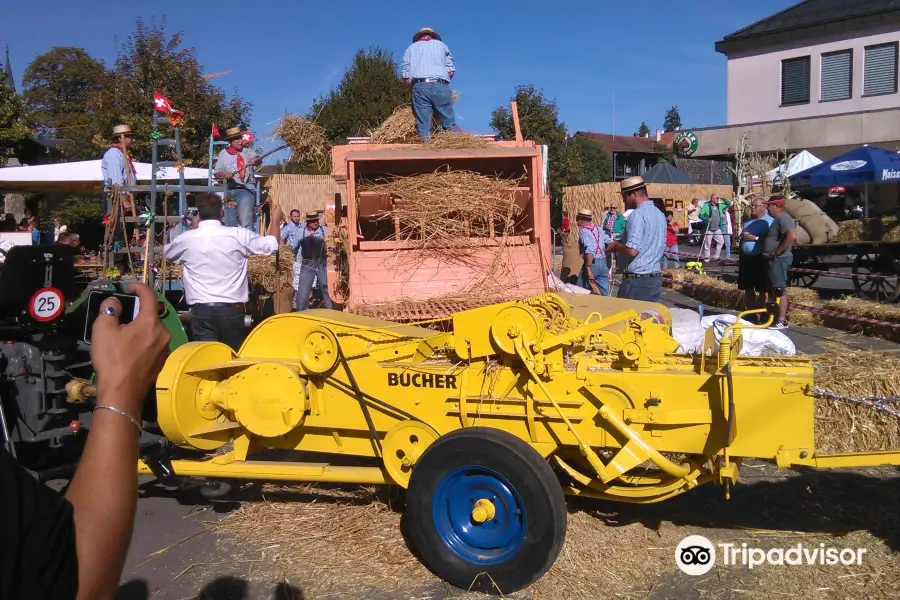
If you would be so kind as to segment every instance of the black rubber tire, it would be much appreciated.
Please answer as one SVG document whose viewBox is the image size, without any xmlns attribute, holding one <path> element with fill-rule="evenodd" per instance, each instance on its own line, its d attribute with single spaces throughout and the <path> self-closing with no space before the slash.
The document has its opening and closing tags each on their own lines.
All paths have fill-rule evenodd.
<svg viewBox="0 0 900 600">
<path fill-rule="evenodd" d="M 206 498 L 211 499 L 217 499 L 225 496 L 231 493 L 232 489 L 231 483 L 220 480 L 208 480 L 201 483 L 199 490 L 200 494 Z"/>
<path fill-rule="evenodd" d="M 406 531 L 409 540 L 424 562 L 437 576 L 459 588 L 494 593 L 508 594 L 521 589 L 540 579 L 554 563 L 562 547 L 565 538 L 567 519 L 566 503 L 558 479 L 545 459 L 521 439 L 498 429 L 482 427 L 472 427 L 458 430 L 441 437 L 427 449 L 413 470 L 407 492 Z M 516 552 L 503 562 L 486 566 L 467 561 L 446 544 L 435 526 L 432 508 L 437 486 L 445 476 L 456 469 L 467 466 L 482 467 L 494 471 L 507 481 L 521 500 L 525 515 L 525 536 Z"/>
</svg>

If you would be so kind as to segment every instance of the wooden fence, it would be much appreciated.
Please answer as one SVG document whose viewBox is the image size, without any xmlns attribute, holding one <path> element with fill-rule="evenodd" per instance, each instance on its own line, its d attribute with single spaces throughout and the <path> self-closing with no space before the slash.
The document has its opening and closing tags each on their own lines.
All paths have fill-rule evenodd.
<svg viewBox="0 0 900 600">
<path fill-rule="evenodd" d="M 666 210 L 674 210 L 676 223 L 683 227 L 687 227 L 687 207 L 693 199 L 708 200 L 714 192 L 730 199 L 734 197 L 732 187 L 726 185 L 648 184 L 648 194 L 650 198 L 662 200 Z M 619 190 L 619 183 L 612 182 L 586 185 L 565 187 L 563 197 L 563 209 L 567 211 L 573 223 L 578 208 L 586 208 L 592 211 L 595 219 L 599 219 L 609 206 L 617 205 L 620 212 L 625 210 Z"/>
<path fill-rule="evenodd" d="M 295 208 L 304 214 L 309 211 L 322 211 L 329 205 L 333 204 L 335 193 L 345 194 L 345 186 L 337 183 L 331 175 L 274 174 L 268 181 L 266 185 L 269 189 L 269 200 L 271 204 L 281 206 L 286 216 Z"/>
</svg>

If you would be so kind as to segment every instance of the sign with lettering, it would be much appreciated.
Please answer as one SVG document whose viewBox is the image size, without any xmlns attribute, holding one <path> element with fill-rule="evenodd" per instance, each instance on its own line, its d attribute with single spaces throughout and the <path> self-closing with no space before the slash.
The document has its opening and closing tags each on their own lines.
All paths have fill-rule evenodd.
<svg viewBox="0 0 900 600">
<path fill-rule="evenodd" d="M 673 149 L 678 155 L 688 157 L 693 155 L 697 150 L 699 146 L 699 140 L 695 133 L 691 131 L 678 131 L 674 137 L 673 142 Z"/>
<path fill-rule="evenodd" d="M 408 387 L 423 388 L 446 389 L 456 389 L 456 376 L 427 373 L 388 373 L 388 386 L 393 387 Z"/>
</svg>

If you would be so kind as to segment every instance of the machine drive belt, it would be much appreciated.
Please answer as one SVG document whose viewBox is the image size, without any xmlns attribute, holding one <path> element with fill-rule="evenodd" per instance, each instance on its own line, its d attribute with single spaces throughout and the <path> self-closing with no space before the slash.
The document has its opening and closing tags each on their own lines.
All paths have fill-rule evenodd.
<svg viewBox="0 0 900 600">
<path fill-rule="evenodd" d="M 383 456 L 382 446 L 369 410 L 362 393 L 359 388 L 356 380 L 342 351 L 339 346 L 338 351 L 340 360 L 349 380 L 352 389 L 361 407 L 374 444 L 375 444 L 379 457 Z"/>
</svg>

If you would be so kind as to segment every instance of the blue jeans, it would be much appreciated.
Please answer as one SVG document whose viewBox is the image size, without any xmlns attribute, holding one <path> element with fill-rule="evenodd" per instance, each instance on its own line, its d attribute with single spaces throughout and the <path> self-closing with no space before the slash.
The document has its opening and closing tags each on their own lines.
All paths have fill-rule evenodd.
<svg viewBox="0 0 900 600">
<path fill-rule="evenodd" d="M 412 90 L 412 103 L 417 123 L 418 136 L 424 141 L 430 138 L 432 119 L 432 114 L 437 113 L 441 129 L 448 130 L 455 128 L 455 117 L 450 85 L 442 83 L 427 83 L 421 82 L 413 85 Z"/>
<path fill-rule="evenodd" d="M 606 296 L 610 296 L 608 273 L 605 261 L 593 262 L 591 269 L 595 284 L 600 291 L 600 295 Z M 578 280 L 578 284 L 586 289 L 591 290 L 592 293 L 596 293 L 591 288 L 590 281 L 587 275 L 587 269 L 583 266 Z"/>
<path fill-rule="evenodd" d="M 224 216 L 223 225 L 233 227 L 239 226 L 249 229 L 254 229 L 253 224 L 253 212 L 256 199 L 254 191 L 243 189 L 229 190 L 226 196 L 232 199 L 237 203 L 237 207 L 226 207 L 224 211 Z"/>
<path fill-rule="evenodd" d="M 666 252 L 676 253 L 672 258 L 674 262 L 674 268 L 680 268 L 680 263 L 679 256 L 676 254 L 679 252 L 679 248 L 677 244 L 670 246 L 666 246 L 665 251 Z M 666 270 L 668 267 L 668 262 L 669 258 L 663 253 L 660 266 L 661 270 Z"/>
<path fill-rule="evenodd" d="M 298 285 L 295 302 L 295 307 L 297 311 L 308 310 L 310 302 L 310 295 L 312 291 L 314 279 L 318 279 L 319 288 L 322 292 L 324 307 L 330 309 L 334 308 L 328 292 L 326 264 L 324 260 L 320 261 L 316 260 L 301 260 Z"/>
<path fill-rule="evenodd" d="M 657 302 L 661 294 L 661 281 L 659 276 L 654 277 L 628 278 L 623 278 L 622 283 L 619 288 L 617 297 L 642 301 Z"/>
<path fill-rule="evenodd" d="M 731 255 L 732 235 L 724 233 L 723 234 L 725 259 L 730 259 Z"/>
</svg>

